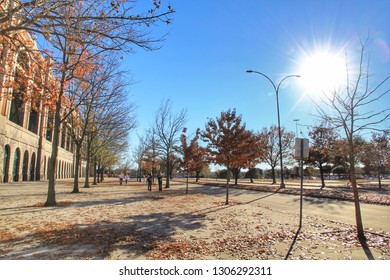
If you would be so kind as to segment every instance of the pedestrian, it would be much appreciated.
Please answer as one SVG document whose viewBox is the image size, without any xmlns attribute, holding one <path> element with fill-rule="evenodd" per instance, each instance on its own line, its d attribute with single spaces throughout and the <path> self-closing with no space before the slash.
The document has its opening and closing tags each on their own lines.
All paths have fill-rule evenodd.
<svg viewBox="0 0 390 280">
<path fill-rule="evenodd" d="M 157 176 L 158 179 L 158 183 L 160 193 L 162 190 L 162 177 L 161 173 L 158 173 L 158 178 Z"/>
<path fill-rule="evenodd" d="M 129 180 L 129 176 L 130 175 L 126 174 L 125 178 L 125 182 L 126 186 Z"/>
<path fill-rule="evenodd" d="M 152 189 L 152 177 L 150 174 L 147 179 L 148 187 L 148 191 L 151 191 Z"/>
<path fill-rule="evenodd" d="M 123 173 L 121 172 L 119 176 L 119 180 L 121 186 L 122 185 L 124 177 Z"/>
</svg>

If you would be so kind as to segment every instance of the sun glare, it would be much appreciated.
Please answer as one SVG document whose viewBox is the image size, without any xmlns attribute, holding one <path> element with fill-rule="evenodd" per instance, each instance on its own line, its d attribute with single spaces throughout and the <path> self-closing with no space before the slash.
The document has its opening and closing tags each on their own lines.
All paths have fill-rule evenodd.
<svg viewBox="0 0 390 280">
<path fill-rule="evenodd" d="M 325 52 L 319 52 L 305 58 L 302 63 L 300 72 L 301 76 L 301 82 L 307 94 L 312 95 L 316 95 L 325 93 L 338 88 L 343 84 L 346 78 L 346 71 L 345 60 L 340 56 Z"/>
</svg>

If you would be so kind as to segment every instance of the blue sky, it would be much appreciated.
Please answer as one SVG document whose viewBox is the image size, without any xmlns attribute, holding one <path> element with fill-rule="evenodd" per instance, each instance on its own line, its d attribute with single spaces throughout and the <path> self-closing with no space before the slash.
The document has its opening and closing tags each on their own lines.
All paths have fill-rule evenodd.
<svg viewBox="0 0 390 280">
<path fill-rule="evenodd" d="M 386 0 L 317 1 L 209 0 L 170 0 L 171 5 L 176 9 L 172 25 L 155 28 L 153 35 L 169 32 L 160 50 L 150 52 L 138 49 L 135 54 L 126 55 L 123 66 L 131 72 L 135 83 L 130 88 L 130 99 L 138 105 L 137 111 L 139 128 L 131 133 L 131 141 L 133 146 L 137 144 L 137 134 L 143 135 L 146 129 L 150 128 L 161 100 L 170 98 L 173 102 L 173 111 L 178 112 L 185 107 L 188 111 L 188 128 L 190 133 L 195 132 L 198 127 L 203 129 L 208 118 L 214 118 L 230 108 L 235 108 L 242 116 L 248 128 L 257 131 L 277 124 L 276 99 L 272 86 L 269 81 L 259 75 L 246 73 L 246 70 L 251 69 L 265 73 L 277 84 L 286 75 L 299 73 L 303 58 L 321 50 L 344 55 L 346 50 L 348 57 L 353 57 L 359 47 L 358 32 L 365 36 L 370 33 L 371 72 L 378 80 L 390 74 L 390 1 Z M 289 78 L 282 84 L 279 94 L 281 125 L 294 132 L 296 128 L 294 119 L 299 119 L 298 124 L 313 125 L 318 123 L 313 116 L 315 110 L 309 94 L 298 78 Z M 390 101 L 388 96 L 382 104 L 389 107 Z M 300 131 L 307 132 L 307 128 L 299 126 Z"/>
</svg>

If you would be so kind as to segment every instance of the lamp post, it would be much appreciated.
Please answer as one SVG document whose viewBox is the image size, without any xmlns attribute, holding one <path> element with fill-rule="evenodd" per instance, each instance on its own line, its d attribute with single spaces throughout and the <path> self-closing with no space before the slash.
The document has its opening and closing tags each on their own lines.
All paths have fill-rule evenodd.
<svg viewBox="0 0 390 280">
<path fill-rule="evenodd" d="M 250 73 L 255 73 L 260 75 L 266 78 L 272 85 L 275 91 L 276 95 L 277 112 L 278 122 L 278 130 L 279 146 L 280 158 L 281 178 L 281 182 L 280 186 L 281 188 L 285 188 L 284 177 L 283 164 L 282 157 L 283 159 L 282 152 L 281 129 L 280 123 L 279 102 L 279 97 L 278 99 L 280 84 L 281 86 L 282 82 L 288 78 L 293 77 L 300 77 L 300 75 L 289 75 L 285 77 L 279 82 L 277 86 L 274 83 L 268 76 L 260 72 L 252 70 L 248 70 L 245 72 Z"/>
<path fill-rule="evenodd" d="M 299 119 L 294 119 L 293 121 L 295 122 L 296 126 L 296 138 L 298 138 L 298 130 L 297 126 L 298 128 L 298 123 Z"/>
</svg>

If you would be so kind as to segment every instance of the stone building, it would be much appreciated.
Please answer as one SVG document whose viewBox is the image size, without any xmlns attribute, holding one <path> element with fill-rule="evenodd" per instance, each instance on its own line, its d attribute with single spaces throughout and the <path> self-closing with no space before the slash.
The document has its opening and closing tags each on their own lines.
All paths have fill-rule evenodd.
<svg viewBox="0 0 390 280">
<path fill-rule="evenodd" d="M 23 53 L 23 47 L 32 50 L 37 49 L 35 41 L 28 32 L 19 32 L 16 36 L 21 43 L 19 50 L 15 51 L 0 38 L 0 161 L 1 165 L 0 172 L 0 182 L 14 182 L 23 181 L 46 180 L 48 172 L 48 165 L 52 148 L 52 135 L 53 119 L 49 110 L 40 101 L 34 101 L 26 102 L 26 98 L 22 98 L 21 94 L 28 94 L 26 89 L 22 90 L 22 85 L 17 85 L 16 77 L 23 74 L 27 67 L 31 67 L 31 63 L 41 63 L 45 65 L 47 61 L 40 55 L 33 62 L 29 57 Z M 62 124 L 59 145 L 59 150 L 56 175 L 58 179 L 73 177 L 74 171 L 74 146 L 67 127 Z M 54 79 L 49 68 L 45 73 L 44 79 Z M 85 169 L 81 168 L 80 176 L 84 175 Z"/>
</svg>

